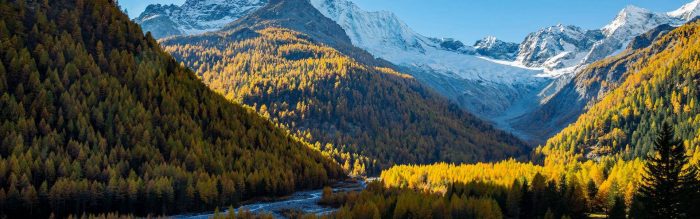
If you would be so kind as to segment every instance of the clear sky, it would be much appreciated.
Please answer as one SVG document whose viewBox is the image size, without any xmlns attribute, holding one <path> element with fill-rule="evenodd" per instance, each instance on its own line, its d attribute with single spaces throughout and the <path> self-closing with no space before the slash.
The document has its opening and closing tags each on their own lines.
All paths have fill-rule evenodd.
<svg viewBox="0 0 700 219">
<path fill-rule="evenodd" d="M 573 24 L 589 29 L 598 29 L 611 21 L 621 9 L 628 5 L 634 5 L 660 12 L 675 10 L 691 0 L 352 0 L 364 9 L 371 11 L 384 10 L 393 12 L 415 30 L 424 35 L 432 37 L 449 37 L 458 39 L 470 44 L 487 35 L 492 35 L 507 41 L 518 42 L 522 41 L 526 35 L 543 27 L 559 24 Z M 181 4 L 186 0 L 119 0 L 120 4 L 128 10 L 131 17 L 136 17 L 143 11 L 148 4 Z"/>
</svg>

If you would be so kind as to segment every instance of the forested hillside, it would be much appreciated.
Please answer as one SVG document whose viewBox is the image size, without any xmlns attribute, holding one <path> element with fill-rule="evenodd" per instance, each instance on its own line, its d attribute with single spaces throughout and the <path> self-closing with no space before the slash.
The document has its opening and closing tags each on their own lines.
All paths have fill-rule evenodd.
<svg viewBox="0 0 700 219">
<path fill-rule="evenodd" d="M 195 70 L 205 83 L 231 100 L 248 105 L 312 142 L 320 142 L 321 149 L 330 153 L 347 166 L 364 167 L 371 173 L 379 173 L 380 169 L 396 163 L 468 162 L 503 159 L 524 154 L 528 148 L 517 139 L 496 129 L 460 109 L 421 85 L 411 77 L 389 69 L 361 64 L 332 48 L 316 43 L 305 34 L 281 28 L 267 28 L 256 31 L 243 29 L 234 32 L 168 39 L 162 42 L 162 46 L 176 58 Z M 365 162 L 360 162 L 339 152 L 364 155 L 377 162 L 378 166 Z"/>
<path fill-rule="evenodd" d="M 620 155 L 626 159 L 643 156 L 651 150 L 654 137 L 654 128 L 665 122 L 673 124 L 677 135 L 695 156 L 696 161 L 700 156 L 697 146 L 700 140 L 700 106 L 698 102 L 700 79 L 700 22 L 695 21 L 678 28 L 663 36 L 648 47 L 638 52 L 651 55 L 630 67 L 626 73 L 626 80 L 584 114 L 577 121 L 549 140 L 539 151 L 551 162 L 565 162 L 573 159 Z"/>
<path fill-rule="evenodd" d="M 74 214 L 118 211 L 124 213 L 160 215 L 191 211 L 211 210 L 215 207 L 233 205 L 252 197 L 286 195 L 298 189 L 315 188 L 344 177 L 341 167 L 251 110 L 229 101 L 209 89 L 189 70 L 180 65 L 160 48 L 150 35 L 144 36 L 140 28 L 118 9 L 112 0 L 54 0 L 46 1 L 0 0 L 0 138 L 0 214 L 11 218 L 46 217 L 51 213 L 58 217 Z"/>
</svg>

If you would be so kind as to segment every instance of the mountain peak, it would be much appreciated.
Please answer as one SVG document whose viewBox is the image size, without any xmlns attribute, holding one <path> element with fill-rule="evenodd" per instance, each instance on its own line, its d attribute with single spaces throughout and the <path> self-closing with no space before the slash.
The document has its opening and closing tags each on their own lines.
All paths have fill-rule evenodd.
<svg viewBox="0 0 700 219">
<path fill-rule="evenodd" d="M 375 11 L 369 12 L 359 8 L 354 2 L 347 0 L 310 0 L 311 4 L 326 17 L 338 23 L 345 31 L 355 45 L 362 45 L 383 47 L 387 44 L 402 45 L 408 44 L 409 46 L 404 49 L 408 50 L 423 50 L 421 41 L 427 41 L 427 38 L 420 36 L 397 17 L 394 13 L 386 11 Z"/>
<path fill-rule="evenodd" d="M 613 21 L 609 24 L 602 28 L 602 30 L 606 37 L 610 37 L 619 33 L 626 36 L 638 35 L 646 31 L 651 28 L 655 27 L 664 23 L 670 23 L 672 19 L 664 14 L 652 12 L 650 10 L 631 5 L 629 5 L 621 10 Z"/>
<path fill-rule="evenodd" d="M 553 34 L 570 33 L 574 34 L 577 33 L 581 33 L 585 32 L 583 29 L 577 26 L 571 25 L 558 24 L 556 25 L 541 29 L 538 32 L 538 34 Z"/>
<path fill-rule="evenodd" d="M 625 8 L 624 7 L 620 13 L 621 14 L 642 14 L 649 13 L 652 12 L 647 9 L 643 8 L 633 5 L 627 5 Z"/>
<path fill-rule="evenodd" d="M 494 36 L 489 35 L 480 40 L 476 42 L 475 46 L 481 45 L 482 46 L 492 45 L 498 41 L 500 41 Z"/>
<path fill-rule="evenodd" d="M 477 41 L 473 46 L 479 55 L 503 60 L 514 60 L 517 53 L 519 44 L 507 42 L 500 40 L 494 36 L 487 36 L 482 39 Z"/>
<path fill-rule="evenodd" d="M 134 21 L 140 24 L 144 30 L 152 32 L 153 36 L 157 38 L 162 38 L 177 35 L 189 35 L 202 33 L 221 29 L 227 24 L 241 17 L 251 13 L 257 9 L 267 4 L 267 0 L 188 0 L 180 6 L 174 5 L 149 5 L 143 13 L 138 17 Z"/>
<path fill-rule="evenodd" d="M 693 0 L 693 1 L 684 5 L 680 8 L 676 10 L 667 13 L 667 15 L 675 18 L 682 19 L 688 21 L 700 15 L 700 0 Z"/>
</svg>

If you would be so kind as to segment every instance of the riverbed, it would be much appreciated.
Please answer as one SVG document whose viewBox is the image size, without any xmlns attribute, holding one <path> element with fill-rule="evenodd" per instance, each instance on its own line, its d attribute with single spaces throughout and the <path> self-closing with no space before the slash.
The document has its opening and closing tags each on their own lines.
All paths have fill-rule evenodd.
<svg viewBox="0 0 700 219">
<path fill-rule="evenodd" d="M 252 213 L 267 213 L 271 214 L 276 218 L 284 218 L 283 211 L 294 210 L 308 214 L 325 215 L 333 212 L 338 209 L 319 205 L 318 202 L 320 200 L 322 193 L 322 189 L 318 190 L 302 191 L 294 193 L 292 195 L 276 201 L 262 202 L 247 204 L 235 209 L 236 213 L 240 210 L 245 209 Z M 332 186 L 334 192 L 361 191 L 366 187 L 366 180 L 355 180 L 338 183 Z M 181 219 L 207 219 L 213 217 L 214 212 L 205 212 L 207 213 L 180 215 L 173 216 L 170 218 Z M 221 214 L 227 214 L 228 210 L 221 212 Z"/>
</svg>

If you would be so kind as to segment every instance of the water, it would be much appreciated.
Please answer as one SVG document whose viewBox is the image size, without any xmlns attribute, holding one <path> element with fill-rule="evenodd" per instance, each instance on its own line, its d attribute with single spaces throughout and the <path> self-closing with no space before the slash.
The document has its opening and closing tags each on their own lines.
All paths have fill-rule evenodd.
<svg viewBox="0 0 700 219">
<path fill-rule="evenodd" d="M 310 191 L 305 191 L 297 192 L 282 200 L 267 202 L 258 202 L 241 206 L 234 210 L 237 212 L 242 209 L 246 209 L 252 213 L 270 213 L 276 218 L 285 218 L 282 213 L 284 210 L 297 210 L 307 214 L 311 214 L 322 215 L 331 213 L 338 209 L 317 205 L 322 195 L 322 190 L 312 190 Z M 334 192 L 353 191 L 362 191 L 366 186 L 366 181 L 362 180 L 352 182 L 347 182 L 339 183 L 332 187 Z M 208 213 L 180 215 L 172 216 L 172 218 L 179 219 L 207 219 L 213 217 L 214 213 L 212 212 L 206 212 Z M 220 214 L 227 214 L 229 211 L 225 211 Z"/>
</svg>

